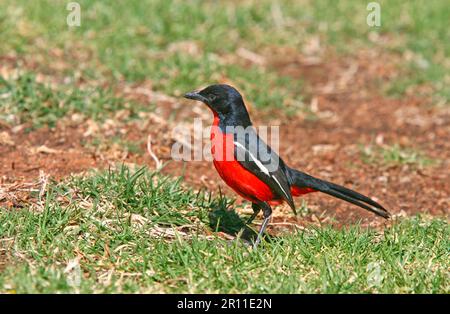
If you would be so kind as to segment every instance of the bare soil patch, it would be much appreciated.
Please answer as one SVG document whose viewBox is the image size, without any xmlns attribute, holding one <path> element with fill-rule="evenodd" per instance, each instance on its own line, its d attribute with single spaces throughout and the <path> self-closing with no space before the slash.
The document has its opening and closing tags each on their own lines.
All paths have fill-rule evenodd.
<svg viewBox="0 0 450 314">
<path fill-rule="evenodd" d="M 87 153 L 82 147 L 80 130 L 73 126 L 62 129 L 58 128 L 54 129 L 42 128 L 29 133 L 25 132 L 11 133 L 13 132 L 3 131 L 8 133 L 12 142 L 11 145 L 4 145 L 0 146 L 1 162 L 0 166 L 2 177 L 2 183 L 11 183 L 37 177 L 40 170 L 52 175 L 55 179 L 59 179 L 71 173 L 75 173 L 97 166 L 98 162 L 95 155 Z"/>
<path fill-rule="evenodd" d="M 0 146 L 0 206 L 15 207 L 21 207 L 30 202 L 35 202 L 31 192 L 39 192 L 39 183 L 44 176 L 54 180 L 59 180 L 73 173 L 78 173 L 104 164 L 95 155 L 83 148 L 81 144 L 81 130 L 75 126 L 61 126 L 54 129 L 42 128 L 28 133 L 24 128 L 17 130 L 4 127 L 0 128 L 3 140 Z"/>
</svg>

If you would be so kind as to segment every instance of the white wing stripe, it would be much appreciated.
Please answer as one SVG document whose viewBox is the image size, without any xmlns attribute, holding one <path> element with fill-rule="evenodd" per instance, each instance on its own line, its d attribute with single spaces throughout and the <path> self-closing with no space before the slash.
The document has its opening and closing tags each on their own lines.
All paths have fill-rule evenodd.
<svg viewBox="0 0 450 314">
<path fill-rule="evenodd" d="M 267 175 L 274 179 L 281 189 L 285 195 L 288 200 L 290 198 L 276 177 L 270 174 L 267 168 L 248 150 L 240 143 L 235 141 L 234 140 L 234 144 L 247 151 L 260 170 Z"/>
<path fill-rule="evenodd" d="M 286 192 L 282 186 L 279 182 L 277 178 L 276 177 L 271 175 L 271 176 L 277 183 L 280 187 L 283 192 L 288 200 L 289 200 L 289 196 Z"/>
<path fill-rule="evenodd" d="M 260 170 L 267 175 L 271 176 L 270 175 L 268 169 L 256 158 L 255 158 L 253 154 L 248 150 L 240 143 L 235 141 L 234 144 L 240 147 L 248 152 L 250 156 L 254 161 Z"/>
</svg>

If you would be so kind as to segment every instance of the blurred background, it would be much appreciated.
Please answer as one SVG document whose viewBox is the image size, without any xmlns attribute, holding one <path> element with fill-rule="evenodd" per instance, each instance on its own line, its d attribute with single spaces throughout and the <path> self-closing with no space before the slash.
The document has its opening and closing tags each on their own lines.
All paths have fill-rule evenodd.
<svg viewBox="0 0 450 314">
<path fill-rule="evenodd" d="M 426 94 L 447 99 L 449 95 L 448 82 L 449 31 L 447 27 L 449 8 L 445 1 L 434 0 L 405 3 L 401 1 L 379 1 L 381 26 L 368 26 L 367 17 L 374 10 L 367 10 L 368 1 L 346 1 L 340 4 L 323 1 L 79 1 L 79 26 L 68 26 L 69 16 L 76 8 L 67 11 L 69 1 L 5 1 L 1 3 L 2 53 L 4 57 L 19 58 L 44 74 L 66 75 L 74 82 L 104 79 L 131 82 L 151 81 L 153 89 L 178 97 L 184 91 L 207 82 L 234 78 L 241 89 L 260 107 L 289 105 L 301 96 L 301 81 L 306 79 L 304 73 L 295 77 L 289 72 L 280 72 L 280 63 L 292 61 L 296 54 L 298 66 L 314 66 L 340 57 L 351 56 L 355 58 L 364 51 L 373 53 L 367 56 L 367 62 L 384 64 L 383 59 L 387 57 L 398 73 L 379 73 L 372 78 L 383 92 L 398 96 L 408 93 L 417 96 Z"/>
</svg>

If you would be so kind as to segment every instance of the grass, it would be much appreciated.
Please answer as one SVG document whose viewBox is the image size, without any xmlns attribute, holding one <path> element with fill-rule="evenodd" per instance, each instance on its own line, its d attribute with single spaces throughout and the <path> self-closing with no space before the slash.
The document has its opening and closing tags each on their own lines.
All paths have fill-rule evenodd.
<svg viewBox="0 0 450 314">
<path fill-rule="evenodd" d="M 184 188 L 179 181 L 140 169 L 134 171 L 122 168 L 80 176 L 49 186 L 46 195 L 31 208 L 2 209 L 0 213 L 0 242 L 7 253 L 4 268 L 0 275 L 0 291 L 8 293 L 57 292 L 103 293 L 108 292 L 157 292 L 288 293 L 299 292 L 344 293 L 376 292 L 381 293 L 449 293 L 448 253 L 450 233 L 446 220 L 419 217 L 404 219 L 380 233 L 355 226 L 339 230 L 329 227 L 319 228 L 311 227 L 302 232 L 285 233 L 271 239 L 255 251 L 238 238 L 227 241 L 214 234 L 215 226 L 210 220 L 211 212 L 225 211 L 232 204 L 224 198 L 216 198 Z"/>
<path fill-rule="evenodd" d="M 268 57 L 277 53 L 276 47 L 287 46 L 300 51 L 306 47 L 311 38 L 320 38 L 321 44 L 346 54 L 351 54 L 360 48 L 379 49 L 401 55 L 407 54 L 414 56 L 400 64 L 402 74 L 387 87 L 389 95 L 403 95 L 409 88 L 431 83 L 433 92 L 448 101 L 448 57 L 450 53 L 450 44 L 444 38 L 450 37 L 447 25 L 449 9 L 445 2 L 439 0 L 407 2 L 397 1 L 381 1 L 382 26 L 370 27 L 366 24 L 367 10 L 367 1 L 330 2 L 325 0 L 313 1 L 300 1 L 289 0 L 280 2 L 247 0 L 241 3 L 214 1 L 143 1 L 137 0 L 116 2 L 112 5 L 101 1 L 79 1 L 81 8 L 81 27 L 70 27 L 66 26 L 66 2 L 42 0 L 31 3 L 23 0 L 0 3 L 0 22 L 4 40 L 0 46 L 0 53 L 11 54 L 30 60 L 38 61 L 38 70 L 51 72 L 52 64 L 58 64 L 62 70 L 52 70 L 69 75 L 95 79 L 104 78 L 137 82 L 148 79 L 152 81 L 155 89 L 174 96 L 202 85 L 227 79 L 235 83 L 256 106 L 284 108 L 302 97 L 301 83 L 289 77 L 282 77 L 275 68 L 255 64 L 247 65 L 226 57 L 243 47 Z M 374 32 L 390 40 L 370 40 Z M 194 50 L 189 54 L 186 44 Z"/>
<path fill-rule="evenodd" d="M 143 155 L 144 151 L 141 146 L 144 140 L 136 141 L 131 141 L 123 139 L 121 136 L 105 136 L 102 134 L 97 135 L 93 139 L 82 141 L 82 145 L 88 149 L 90 149 L 102 151 L 106 151 L 112 149 L 119 149 L 123 151 L 138 155 Z"/>
<path fill-rule="evenodd" d="M 421 168 L 434 165 L 437 161 L 428 157 L 423 153 L 410 148 L 404 148 L 397 144 L 392 145 L 378 146 L 371 146 L 361 147 L 362 160 L 367 163 L 376 163 L 388 166 L 394 166 L 405 165 L 416 166 Z"/>
<path fill-rule="evenodd" d="M 151 110 L 151 105 L 145 105 L 131 102 L 119 97 L 115 96 L 112 90 L 106 90 L 94 87 L 86 89 L 77 88 L 70 85 L 58 85 L 54 88 L 48 84 L 37 82 L 35 75 L 28 73 L 24 73 L 15 78 L 6 79 L 0 76 L 0 120 L 13 125 L 29 122 L 36 128 L 44 126 L 54 127 L 58 121 L 67 116 L 76 113 L 80 113 L 89 118 L 96 120 L 104 120 L 113 113 L 117 111 L 126 109 L 130 111 L 129 118 L 137 117 L 138 112 Z"/>
<path fill-rule="evenodd" d="M 112 88 L 106 89 L 94 87 L 75 87 L 70 84 L 51 84 L 38 81 L 35 75 L 30 73 L 22 73 L 16 77 L 4 78 L 0 76 L 0 122 L 12 126 L 26 124 L 25 132 L 46 126 L 52 129 L 56 127 L 75 119 L 86 125 L 88 119 L 93 120 L 98 126 L 109 119 L 110 128 L 118 129 L 121 124 L 140 119 L 139 114 L 153 110 L 155 105 L 128 99 L 117 95 Z M 135 154 L 142 154 L 141 143 L 129 141 L 117 135 L 112 136 L 106 135 L 102 132 L 98 132 L 95 136 L 83 139 L 82 144 L 89 149 L 119 149 Z"/>
</svg>

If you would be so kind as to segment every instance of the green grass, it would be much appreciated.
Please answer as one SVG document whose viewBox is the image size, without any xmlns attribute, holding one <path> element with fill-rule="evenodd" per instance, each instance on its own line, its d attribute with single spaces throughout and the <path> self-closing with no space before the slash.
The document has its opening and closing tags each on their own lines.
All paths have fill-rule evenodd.
<svg viewBox="0 0 450 314">
<path fill-rule="evenodd" d="M 113 150 L 118 148 L 124 152 L 128 152 L 132 154 L 142 155 L 145 153 L 141 146 L 144 140 L 134 141 L 127 140 L 122 137 L 117 135 L 111 136 L 106 136 L 101 133 L 90 139 L 82 141 L 82 145 L 88 149 L 91 149 L 101 151 L 107 151 L 112 148 Z"/>
<path fill-rule="evenodd" d="M 89 118 L 96 120 L 104 120 L 116 111 L 126 109 L 130 111 L 129 118 L 137 117 L 138 112 L 151 110 L 152 106 L 128 101 L 122 98 L 115 96 L 111 90 L 96 88 L 81 89 L 70 85 L 60 85 L 53 87 L 47 84 L 37 82 L 35 76 L 29 73 L 24 73 L 16 78 L 6 79 L 0 76 L 0 120 L 13 125 L 31 121 L 33 127 L 40 127 L 46 125 L 52 127 L 61 119 L 75 113 L 80 113 Z"/>
<path fill-rule="evenodd" d="M 141 169 L 134 171 L 122 168 L 75 178 L 49 186 L 46 195 L 31 208 L 0 209 L 0 244 L 6 252 L 5 268 L 0 274 L 0 291 L 10 293 L 53 292 L 201 292 L 260 292 L 285 293 L 302 292 L 345 293 L 375 292 L 384 293 L 449 293 L 450 280 L 448 270 L 450 237 L 448 224 L 445 220 L 415 217 L 402 220 L 380 233 L 355 226 L 339 230 L 328 227 L 310 227 L 304 231 L 286 233 L 269 239 L 255 252 L 239 238 L 231 241 L 210 234 L 216 229 L 217 221 L 211 221 L 214 213 L 223 212 L 233 204 L 224 198 L 216 198 L 184 188 L 179 180 L 175 180 Z M 163 231 L 172 232 L 170 237 L 158 237 L 155 233 Z M 236 215 L 230 212 L 229 220 L 221 223 L 231 224 Z"/>
<path fill-rule="evenodd" d="M 435 94 L 448 100 L 448 58 L 450 51 L 448 22 L 449 8 L 443 0 L 423 0 L 406 3 L 402 1 L 381 1 L 382 27 L 370 27 L 366 24 L 367 10 L 367 1 L 281 1 L 278 5 L 268 0 L 259 1 L 249 0 L 241 2 L 225 1 L 173 0 L 143 1 L 139 0 L 117 1 L 113 4 L 101 1 L 81 1 L 81 27 L 70 28 L 66 24 L 66 2 L 43 0 L 31 2 L 23 0 L 13 1 L 8 0 L 0 3 L 0 24 L 3 40 L 0 46 L 0 54 L 13 54 L 37 62 L 37 69 L 46 72 L 59 71 L 66 75 L 79 76 L 92 79 L 104 78 L 137 82 L 147 79 L 151 80 L 155 89 L 175 96 L 199 86 L 227 78 L 237 85 L 259 107 L 285 107 L 302 96 L 301 83 L 288 77 L 282 77 L 270 66 L 247 65 L 228 60 L 226 56 L 243 47 L 270 57 L 278 46 L 289 46 L 301 51 L 313 36 L 320 38 L 322 46 L 334 49 L 345 54 L 352 54 L 360 48 L 379 49 L 402 55 L 408 50 L 415 56 L 399 65 L 402 73 L 398 79 L 388 83 L 387 90 L 391 95 L 403 94 L 408 88 L 430 83 Z M 192 53 L 172 47 L 186 41 L 198 49 Z M 389 38 L 388 42 L 370 40 L 369 35 L 374 32 Z M 49 70 L 53 63 L 64 65 L 62 70 Z M 57 58 L 52 52 L 57 48 L 64 52 Z"/>
<path fill-rule="evenodd" d="M 410 148 L 404 148 L 397 144 L 395 144 L 390 146 L 389 145 L 381 146 L 367 146 L 365 147 L 361 146 L 361 150 L 362 160 L 367 163 L 376 163 L 389 166 L 404 165 L 417 166 L 422 168 L 427 166 L 431 166 L 437 164 L 437 160 L 432 159 L 423 153 Z"/>
<path fill-rule="evenodd" d="M 38 67 L 43 71 L 47 71 L 55 57 L 47 52 L 51 49 L 63 49 L 64 55 L 58 61 L 65 65 L 64 75 L 80 75 L 86 78 L 94 79 L 105 78 L 135 82 L 150 79 L 155 89 L 176 96 L 199 86 L 228 78 L 237 84 L 256 105 L 261 107 L 289 105 L 291 99 L 300 97 L 299 82 L 290 82 L 289 77 L 281 77 L 273 71 L 255 66 L 229 63 L 223 60 L 222 55 L 232 51 L 243 44 L 242 40 L 249 39 L 255 35 L 248 26 L 254 22 L 260 20 L 267 11 L 248 4 L 241 7 L 226 4 L 227 11 L 219 3 L 188 1 L 118 1 L 112 6 L 102 2 L 80 1 L 82 9 L 82 24 L 80 28 L 69 29 L 65 23 L 65 18 L 68 13 L 65 9 L 65 2 L 59 2 L 59 6 L 50 1 L 41 1 L 37 3 L 6 3 L 0 4 L 7 14 L 2 18 L 7 40 L 0 48 L 0 52 L 9 53 L 13 51 L 20 56 L 26 55 L 30 60 L 39 55 L 44 61 Z M 198 46 L 199 52 L 190 55 L 183 50 L 170 50 L 170 45 L 187 41 Z M 16 22 L 13 18 L 19 19 L 23 24 L 23 29 L 15 27 Z M 237 32 L 235 41 L 228 39 L 232 32 Z M 234 11 L 237 15 L 234 22 L 230 26 Z M 92 58 L 85 59 L 83 53 L 91 54 Z M 34 44 L 38 37 L 41 45 Z M 279 88 L 275 91 L 270 89 L 274 86 Z M 17 41 L 17 36 L 24 40 Z M 282 94 L 287 101 L 281 99 Z M 99 67 L 99 63 L 105 66 Z"/>
</svg>

